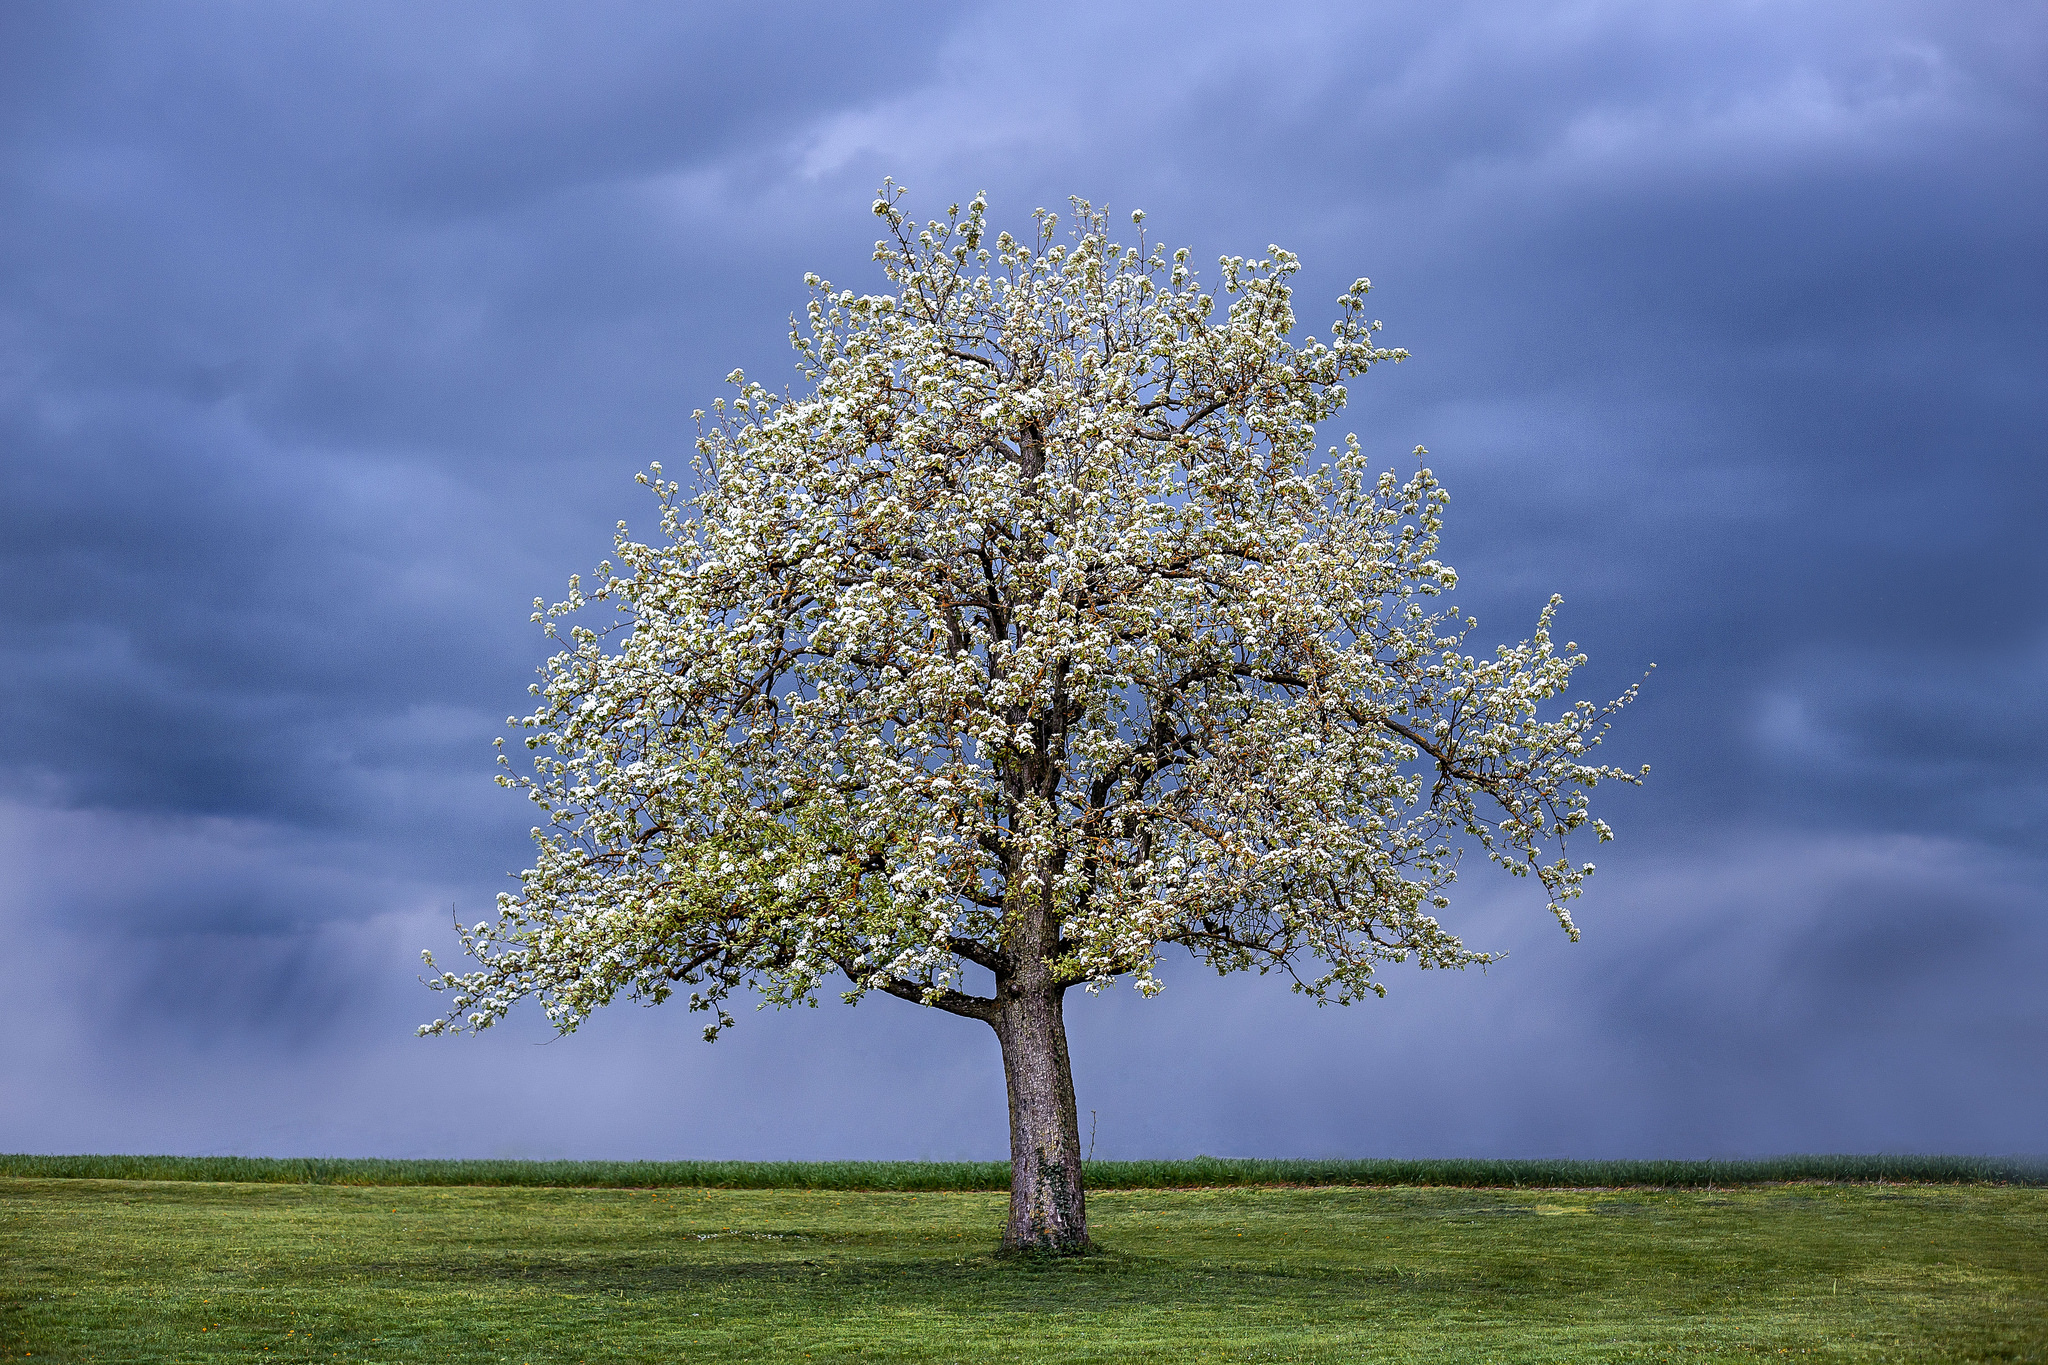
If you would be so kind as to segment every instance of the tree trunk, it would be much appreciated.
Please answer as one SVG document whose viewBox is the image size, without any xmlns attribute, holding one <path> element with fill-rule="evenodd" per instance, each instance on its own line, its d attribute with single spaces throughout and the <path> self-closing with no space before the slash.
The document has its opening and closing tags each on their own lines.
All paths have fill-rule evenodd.
<svg viewBox="0 0 2048 1365">
<path fill-rule="evenodd" d="M 1000 983 L 994 1026 L 1000 1040 L 1009 1102 L 1012 1163 L 1011 1207 L 1002 1243 L 1004 1250 L 1076 1255 L 1088 1246 L 1076 1104 L 1063 1021 L 1062 988 L 1036 981 Z"/>
</svg>

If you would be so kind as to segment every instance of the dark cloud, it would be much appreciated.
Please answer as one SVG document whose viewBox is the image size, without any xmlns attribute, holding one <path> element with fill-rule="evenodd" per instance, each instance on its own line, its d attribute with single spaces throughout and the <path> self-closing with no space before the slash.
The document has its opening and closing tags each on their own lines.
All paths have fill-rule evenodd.
<svg viewBox="0 0 2048 1365">
<path fill-rule="evenodd" d="M 1615 747 L 1658 773 L 1612 803 L 1623 856 L 1598 879 L 1570 949 L 1508 888 L 1474 882 L 1461 915 L 1516 951 L 1488 977 L 1396 978 L 1394 1000 L 1341 1015 L 1184 967 L 1165 999 L 1077 1005 L 1076 1057 L 1106 1152 L 1705 1152 L 1901 1146 L 2008 1150 L 2042 1131 L 2043 1018 L 2018 967 L 2043 947 L 2044 547 L 2048 182 L 2048 25 L 2026 4 L 1726 7 L 1306 6 L 1253 30 L 1224 12 L 813 5 L 739 11 L 454 5 L 10 6 L 0 16 L 0 578 L 6 585 L 5 954 L 2 1146 L 635 1154 L 994 1154 L 1004 1131 L 988 1039 L 890 1002 L 756 1020 L 708 1051 L 681 1014 L 626 1010 L 544 1048 L 531 1020 L 493 1040 L 418 1044 L 417 949 L 481 913 L 524 854 L 525 808 L 491 786 L 490 744 L 544 651 L 525 604 L 604 556 L 615 519 L 650 520 L 631 471 L 687 448 L 689 417 L 734 365 L 775 380 L 804 269 L 869 280 L 867 192 L 892 173 L 929 209 L 984 187 L 1007 219 L 1077 191 L 1130 208 L 1204 258 L 1280 242 L 1304 254 L 1304 326 L 1358 273 L 1411 361 L 1356 385 L 1351 423 L 1391 460 L 1421 442 L 1455 494 L 1449 549 L 1486 638 L 1523 635 L 1552 589 L 1603 693 L 1661 666 Z"/>
</svg>

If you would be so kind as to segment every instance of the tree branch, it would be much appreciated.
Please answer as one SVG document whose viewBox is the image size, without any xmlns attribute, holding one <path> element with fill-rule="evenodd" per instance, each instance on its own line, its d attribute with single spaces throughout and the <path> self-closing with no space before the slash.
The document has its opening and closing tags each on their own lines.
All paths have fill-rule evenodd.
<svg viewBox="0 0 2048 1365">
<path fill-rule="evenodd" d="M 993 1021 L 998 1005 L 994 1000 L 944 988 L 929 996 L 925 987 L 893 977 L 884 977 L 873 982 L 876 988 L 902 999 L 965 1017 Z"/>
</svg>

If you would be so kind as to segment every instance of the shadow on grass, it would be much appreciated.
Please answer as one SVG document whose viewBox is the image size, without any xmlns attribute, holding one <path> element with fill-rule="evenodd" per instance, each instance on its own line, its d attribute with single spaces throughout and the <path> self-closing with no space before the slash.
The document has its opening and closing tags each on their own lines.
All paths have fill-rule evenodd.
<svg viewBox="0 0 2048 1365">
<path fill-rule="evenodd" d="M 1021 1258 L 989 1250 L 945 1256 L 902 1256 L 880 1261 L 818 1253 L 786 1257 L 725 1257 L 714 1260 L 688 1260 L 652 1255 L 513 1258 L 447 1256 L 408 1262 L 358 1261 L 309 1274 L 305 1267 L 251 1267 L 239 1277 L 252 1289 L 270 1282 L 303 1288 L 324 1278 L 411 1291 L 486 1289 L 617 1298 L 758 1300 L 792 1304 L 805 1299 L 887 1299 L 894 1307 L 939 1309 L 968 1300 L 989 1311 L 1104 1311 L 1135 1307 L 1225 1311 L 1243 1307 L 1269 1312 L 1281 1302 L 1320 1303 L 1392 1298 L 1473 1307 L 1525 1305 L 1531 1300 L 1595 1287 L 1593 1281 L 1565 1286 L 1556 1274 L 1496 1266 L 1460 1274 L 1314 1262 L 1257 1266 L 1132 1253 L 1107 1246 L 1085 1256 Z"/>
</svg>

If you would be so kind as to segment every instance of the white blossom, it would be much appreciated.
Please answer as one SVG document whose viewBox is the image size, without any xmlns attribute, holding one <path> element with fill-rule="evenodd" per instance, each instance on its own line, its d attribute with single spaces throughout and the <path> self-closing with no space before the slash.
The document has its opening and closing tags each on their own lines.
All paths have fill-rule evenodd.
<svg viewBox="0 0 2048 1365">
<path fill-rule="evenodd" d="M 1152 993 L 1161 945 L 1182 944 L 1220 971 L 1281 968 L 1318 1001 L 1381 993 L 1381 963 L 1450 967 L 1492 961 L 1440 923 L 1466 841 L 1510 872 L 1535 879 L 1563 928 L 1592 865 L 1564 856 L 1570 835 L 1611 833 L 1587 811 L 1594 785 L 1642 777 L 1588 760 L 1621 705 L 1561 701 L 1582 653 L 1553 644 L 1554 596 L 1526 641 L 1484 652 L 1445 597 L 1458 578 L 1436 555 L 1448 496 L 1416 449 L 1411 473 L 1375 470 L 1357 437 L 1319 444 L 1353 377 L 1406 353 L 1378 345 L 1363 278 L 1342 294 L 1327 339 L 1292 342 L 1291 253 L 1225 257 L 1206 288 L 1179 251 L 1112 240 L 1108 216 L 1077 200 L 1070 231 L 1042 211 L 1026 237 L 987 231 L 983 199 L 919 226 L 888 187 L 875 203 L 888 294 L 856 294 L 813 275 L 807 316 L 791 322 L 804 388 L 780 395 L 734 371 L 735 397 L 703 413 L 688 482 L 641 474 L 659 504 L 659 534 L 639 542 L 620 529 L 614 559 L 536 616 L 561 644 L 520 727 L 535 767 L 501 775 L 538 805 L 534 861 L 491 921 L 459 932 L 479 970 L 431 976 L 451 1008 L 421 1032 L 484 1028 L 529 996 L 565 1031 L 620 994 L 654 1003 L 680 993 L 724 1028 L 729 994 L 746 984 L 776 1004 L 810 1000 L 830 976 L 963 1012 L 962 962 L 1005 969 L 1020 905 L 1049 909 L 1058 934 L 1047 965 L 1056 984 L 1099 986 L 1123 976 Z"/>
</svg>

